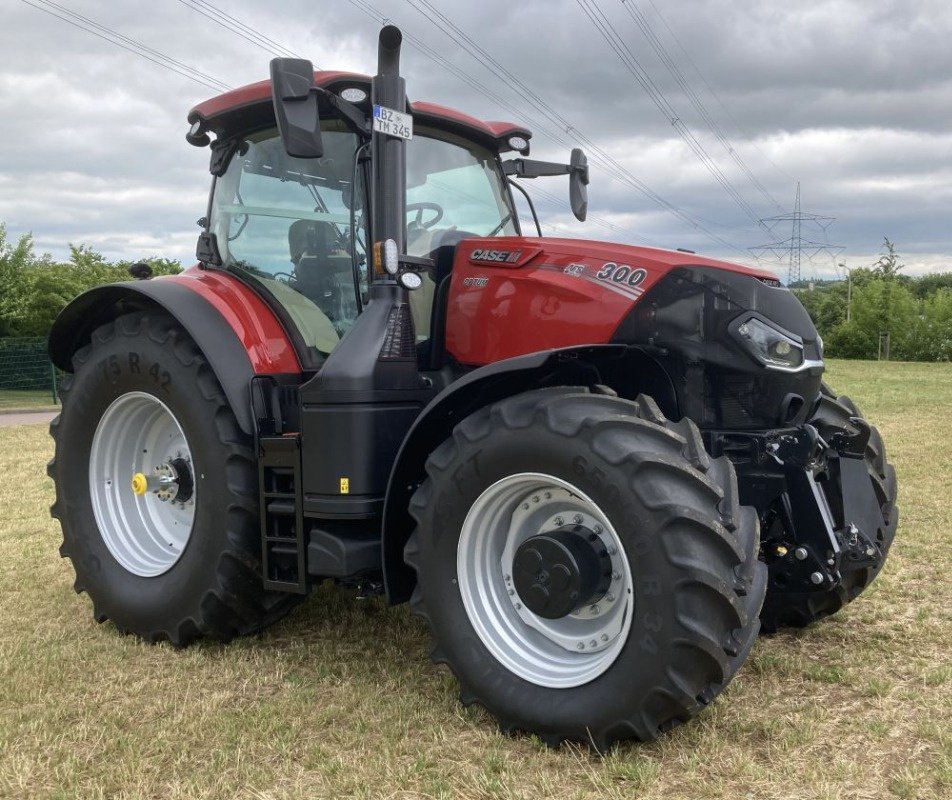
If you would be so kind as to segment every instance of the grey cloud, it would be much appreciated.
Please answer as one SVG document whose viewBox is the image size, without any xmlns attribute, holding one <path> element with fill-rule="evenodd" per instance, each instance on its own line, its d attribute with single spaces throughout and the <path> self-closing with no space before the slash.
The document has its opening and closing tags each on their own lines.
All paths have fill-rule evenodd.
<svg viewBox="0 0 952 800">
<path fill-rule="evenodd" d="M 627 0 L 643 10 L 672 56 L 759 180 L 786 207 L 792 203 L 795 177 L 803 182 L 804 208 L 838 217 L 829 234 L 861 259 L 872 259 L 884 232 L 897 240 L 910 263 L 924 270 L 948 263 L 952 104 L 952 11 L 945 2 L 733 2 L 722 0 L 656 4 L 731 115 L 716 102 L 645 0 Z M 208 190 L 207 154 L 184 143 L 185 115 L 190 106 L 214 93 L 22 4 L 9 4 L 0 36 L 0 216 L 15 233 L 33 229 L 41 246 L 61 256 L 67 240 L 90 242 L 116 258 L 162 253 L 188 261 Z M 574 126 L 604 147 L 664 198 L 743 250 L 767 238 L 709 177 L 572 0 L 491 0 L 481 3 L 441 0 L 439 8 Z M 266 77 L 269 54 L 178 3 L 85 1 L 69 7 L 234 86 Z M 344 0 L 294 0 L 268 5 L 242 0 L 213 0 L 227 12 L 324 67 L 372 71 L 377 24 Z M 593 223 L 582 227 L 560 206 L 540 200 L 552 230 L 567 234 L 689 247 L 716 255 L 738 257 L 596 169 L 591 188 Z M 776 213 L 728 159 L 661 65 L 619 1 L 599 0 L 600 8 L 737 188 L 760 215 Z M 485 70 L 405 0 L 371 0 L 372 4 L 416 38 L 531 117 L 539 116 L 518 93 Z M 403 64 L 411 96 L 442 102 L 494 120 L 513 116 L 408 46 Z M 565 155 L 540 132 L 533 152 L 543 158 Z M 552 181 L 545 189 L 562 197 L 565 182 Z"/>
</svg>

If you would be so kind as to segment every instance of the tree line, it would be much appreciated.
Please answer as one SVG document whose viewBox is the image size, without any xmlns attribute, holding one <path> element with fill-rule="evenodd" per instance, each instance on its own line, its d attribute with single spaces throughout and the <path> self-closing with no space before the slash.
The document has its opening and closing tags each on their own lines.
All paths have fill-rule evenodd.
<svg viewBox="0 0 952 800">
<path fill-rule="evenodd" d="M 148 263 L 154 275 L 172 274 L 182 271 L 178 261 L 155 257 L 143 259 L 139 262 L 125 261 L 110 262 L 101 254 L 84 245 L 69 245 L 70 254 L 65 262 L 56 261 L 48 254 L 38 255 L 35 251 L 32 235 L 26 233 L 14 242 L 9 240 L 5 225 L 0 222 L 0 337 L 44 337 L 48 334 L 57 315 L 69 301 L 85 290 L 100 284 L 131 279 L 129 269 L 135 263 Z"/>
<path fill-rule="evenodd" d="M 882 257 L 872 266 L 852 269 L 849 280 L 802 283 L 791 286 L 808 311 L 823 338 L 827 356 L 854 359 L 873 359 L 883 356 L 887 340 L 891 360 L 952 361 L 952 271 L 916 277 L 902 275 L 904 265 L 893 243 L 885 238 Z M 25 234 L 14 242 L 9 240 L 5 226 L 0 222 L 0 337 L 46 336 L 58 312 L 73 298 L 86 289 L 104 283 L 130 279 L 129 268 L 135 263 L 148 263 L 155 275 L 172 274 L 182 271 L 178 261 L 155 257 L 134 261 L 110 261 L 86 245 L 69 245 L 69 259 L 60 263 L 47 254 L 36 255 L 31 234 Z"/>
<path fill-rule="evenodd" d="M 952 272 L 935 273 L 917 277 L 902 275 L 904 265 L 892 241 L 884 237 L 883 254 L 873 266 L 852 269 L 846 280 L 795 284 L 791 287 L 808 311 L 824 341 L 826 355 L 833 358 L 872 359 L 888 356 L 892 360 L 923 361 L 952 361 Z"/>
</svg>

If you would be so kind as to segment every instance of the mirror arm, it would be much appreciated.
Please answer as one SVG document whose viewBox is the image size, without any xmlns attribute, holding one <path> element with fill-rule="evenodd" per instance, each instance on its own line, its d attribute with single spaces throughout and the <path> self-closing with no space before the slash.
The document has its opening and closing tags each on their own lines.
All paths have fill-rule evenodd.
<svg viewBox="0 0 952 800">
<path fill-rule="evenodd" d="M 340 114 L 348 128 L 353 132 L 366 137 L 371 136 L 371 125 L 366 115 L 358 107 L 335 94 L 319 87 L 314 87 L 312 90 Z"/>
<path fill-rule="evenodd" d="M 526 199 L 536 227 L 538 236 L 542 238 L 541 226 L 532 199 L 527 190 L 511 178 L 509 178 L 508 182 L 510 186 L 518 190 Z"/>
<path fill-rule="evenodd" d="M 529 179 L 540 177 L 555 176 L 572 173 L 574 169 L 572 165 L 519 158 L 502 161 L 503 170 L 506 175 Z"/>
</svg>

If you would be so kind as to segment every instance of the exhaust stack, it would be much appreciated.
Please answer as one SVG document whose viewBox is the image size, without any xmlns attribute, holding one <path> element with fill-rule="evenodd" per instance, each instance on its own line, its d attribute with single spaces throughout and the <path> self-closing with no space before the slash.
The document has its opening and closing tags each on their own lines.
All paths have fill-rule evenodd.
<svg viewBox="0 0 952 800">
<path fill-rule="evenodd" d="M 375 131 L 372 136 L 372 197 L 374 240 L 379 241 L 393 239 L 397 244 L 399 253 L 405 253 L 405 206 L 406 184 L 405 151 L 405 140 Z M 396 26 L 388 25 L 382 29 L 379 36 L 378 55 L 378 70 L 372 81 L 372 103 L 404 113 L 407 105 L 404 79 L 400 76 L 399 65 L 402 34 Z M 381 279 L 392 284 L 393 278 L 388 275 Z"/>
</svg>

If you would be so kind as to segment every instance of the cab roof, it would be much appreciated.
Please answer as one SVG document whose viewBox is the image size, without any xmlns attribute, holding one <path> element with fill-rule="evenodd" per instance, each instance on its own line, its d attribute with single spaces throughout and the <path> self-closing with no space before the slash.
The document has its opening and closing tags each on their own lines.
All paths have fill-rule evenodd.
<svg viewBox="0 0 952 800">
<path fill-rule="evenodd" d="M 191 109 L 188 115 L 189 125 L 201 122 L 201 131 L 213 133 L 221 140 L 236 134 L 274 124 L 271 81 L 265 80 L 235 89 L 202 102 Z M 462 112 L 440 105 L 423 101 L 409 103 L 411 112 L 416 123 L 456 134 L 484 145 L 497 152 L 503 152 L 515 149 L 509 143 L 510 138 L 519 137 L 528 142 L 532 134 L 528 129 L 511 122 L 483 121 Z M 370 113 L 371 78 L 367 75 L 336 71 L 314 71 L 315 85 L 336 94 L 350 88 L 361 89 L 367 96 L 357 105 Z"/>
</svg>

